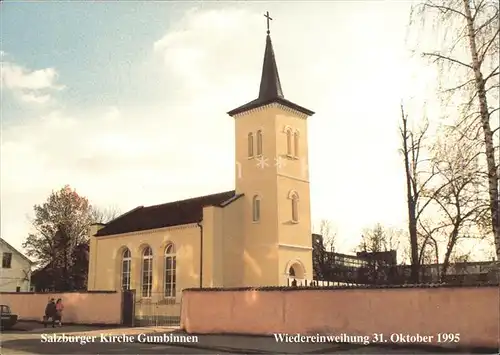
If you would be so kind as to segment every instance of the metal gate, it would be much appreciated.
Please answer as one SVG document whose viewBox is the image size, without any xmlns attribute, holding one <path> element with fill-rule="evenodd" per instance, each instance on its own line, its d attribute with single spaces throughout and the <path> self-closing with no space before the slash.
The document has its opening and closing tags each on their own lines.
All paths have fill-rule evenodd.
<svg viewBox="0 0 500 355">
<path fill-rule="evenodd" d="M 181 303 L 174 298 L 169 298 L 157 300 L 153 297 L 150 299 L 143 298 L 135 301 L 135 326 L 180 326 L 180 321 Z"/>
<path fill-rule="evenodd" d="M 125 290 L 122 294 L 123 299 L 122 302 L 122 324 L 125 326 L 130 326 L 130 327 L 134 326 L 134 317 L 135 309 L 134 311 L 135 303 L 135 291 L 131 290 Z"/>
</svg>

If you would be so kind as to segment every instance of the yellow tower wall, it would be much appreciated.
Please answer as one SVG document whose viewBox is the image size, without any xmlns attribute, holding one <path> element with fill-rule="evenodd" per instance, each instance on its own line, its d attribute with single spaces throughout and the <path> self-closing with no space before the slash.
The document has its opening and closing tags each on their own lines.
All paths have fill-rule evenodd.
<svg viewBox="0 0 500 355">
<path fill-rule="evenodd" d="M 243 258 L 244 264 L 244 286 L 282 285 L 286 276 L 286 267 L 290 260 L 300 260 L 307 277 L 312 277 L 311 229 L 307 139 L 307 117 L 303 114 L 274 103 L 235 116 L 236 152 L 236 189 L 238 193 L 244 193 L 242 212 L 242 225 L 244 240 Z M 261 129 L 263 138 L 262 159 L 248 156 L 248 134 L 253 132 L 254 136 Z M 289 128 L 299 133 L 299 152 L 296 157 L 287 155 L 287 142 L 286 131 Z M 291 203 L 290 194 L 294 190 L 299 196 L 299 223 L 291 223 Z M 257 194 L 261 199 L 260 221 L 256 222 L 252 221 L 252 208 L 253 198 Z M 254 154 L 257 150 L 257 140 L 254 138 Z"/>
</svg>

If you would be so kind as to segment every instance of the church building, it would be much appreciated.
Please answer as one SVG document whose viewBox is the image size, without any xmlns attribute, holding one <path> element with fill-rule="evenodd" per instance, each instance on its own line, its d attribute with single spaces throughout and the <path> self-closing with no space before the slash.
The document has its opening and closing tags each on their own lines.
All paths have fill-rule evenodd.
<svg viewBox="0 0 500 355">
<path fill-rule="evenodd" d="M 315 113 L 284 98 L 270 34 L 268 29 L 258 98 L 228 112 L 235 122 L 235 190 L 147 207 L 140 206 L 105 224 L 92 225 L 90 233 L 89 273 L 88 290 L 107 290 L 134 289 L 138 299 L 163 299 L 180 300 L 182 290 L 186 288 L 209 287 L 286 286 L 291 278 L 312 280 L 313 276 L 307 129 L 307 119 Z"/>
</svg>

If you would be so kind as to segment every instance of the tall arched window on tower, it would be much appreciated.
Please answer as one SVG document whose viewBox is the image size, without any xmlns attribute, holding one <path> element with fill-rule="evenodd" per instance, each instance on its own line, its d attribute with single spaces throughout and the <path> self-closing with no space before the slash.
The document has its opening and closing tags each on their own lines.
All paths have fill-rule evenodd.
<svg viewBox="0 0 500 355">
<path fill-rule="evenodd" d="M 130 285 L 131 263 L 131 254 L 130 250 L 127 248 L 123 251 L 122 255 L 121 266 L 121 286 L 123 290 L 128 290 L 130 289 Z"/>
<path fill-rule="evenodd" d="M 175 248 L 174 244 L 169 244 L 165 249 L 165 271 L 164 290 L 164 294 L 165 298 L 172 298 L 176 297 L 176 261 Z"/>
<path fill-rule="evenodd" d="M 257 195 L 256 194 L 253 198 L 252 205 L 252 218 L 253 222 L 259 222 L 260 220 L 260 203 L 261 201 L 259 196 Z"/>
<path fill-rule="evenodd" d="M 294 156 L 297 160 L 299 156 L 299 140 L 300 134 L 299 136 L 299 131 L 295 131 L 294 134 Z"/>
<path fill-rule="evenodd" d="M 263 151 L 263 142 L 262 131 L 260 130 L 258 131 L 257 132 L 257 156 L 261 156 Z"/>
<path fill-rule="evenodd" d="M 142 297 L 147 298 L 151 298 L 152 288 L 152 269 L 153 255 L 152 250 L 149 246 L 144 248 L 142 256 L 142 273 L 141 288 L 142 292 L 141 293 Z"/>
<path fill-rule="evenodd" d="M 291 191 L 289 195 L 289 197 L 291 201 L 291 217 L 292 222 L 298 223 L 299 221 L 299 214 L 298 207 L 299 197 L 296 191 Z"/>
<path fill-rule="evenodd" d="M 293 153 L 292 152 L 292 131 L 289 127 L 286 131 L 287 139 L 287 151 L 286 155 L 291 157 Z"/>
<path fill-rule="evenodd" d="M 253 133 L 248 133 L 248 157 L 253 157 L 254 155 L 254 140 Z"/>
</svg>

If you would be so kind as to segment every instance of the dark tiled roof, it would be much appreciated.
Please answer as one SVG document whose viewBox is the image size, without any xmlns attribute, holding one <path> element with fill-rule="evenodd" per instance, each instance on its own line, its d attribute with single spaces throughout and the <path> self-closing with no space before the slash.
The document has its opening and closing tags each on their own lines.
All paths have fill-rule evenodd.
<svg viewBox="0 0 500 355">
<path fill-rule="evenodd" d="M 282 89 L 278 71 L 274 52 L 271 39 L 269 33 L 266 38 L 266 44 L 261 79 L 259 94 L 259 99 L 264 100 L 276 98 L 284 98 L 283 90 Z"/>
<path fill-rule="evenodd" d="M 273 103 L 279 103 L 285 106 L 305 114 L 309 116 L 313 116 L 314 112 L 283 98 L 275 98 L 266 100 L 257 99 L 252 101 L 237 108 L 233 110 L 228 112 L 228 115 L 233 116 L 250 110 L 256 108 L 264 106 Z"/>
<path fill-rule="evenodd" d="M 278 103 L 310 116 L 314 114 L 314 112 L 285 99 L 284 96 L 279 76 L 274 51 L 269 33 L 266 38 L 266 44 L 259 94 L 257 99 L 230 111 L 227 113 L 231 116 L 259 107 L 272 103 Z"/>
<path fill-rule="evenodd" d="M 102 236 L 126 233 L 160 228 L 193 223 L 200 222 L 203 216 L 203 207 L 212 206 L 224 207 L 241 196 L 233 190 L 225 192 L 204 196 L 158 205 L 146 207 L 142 206 L 138 207 L 111 221 L 103 228 L 97 232 L 96 236 Z"/>
</svg>

